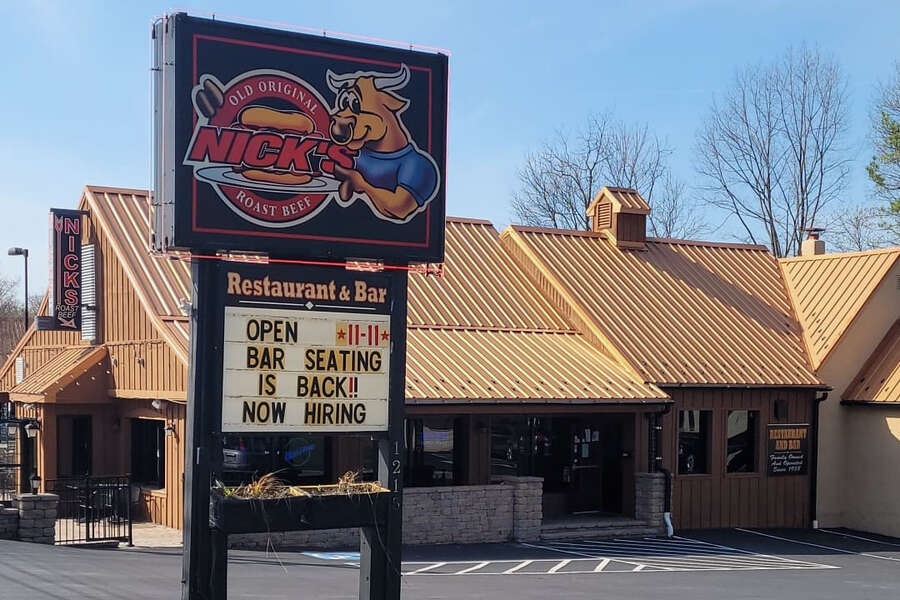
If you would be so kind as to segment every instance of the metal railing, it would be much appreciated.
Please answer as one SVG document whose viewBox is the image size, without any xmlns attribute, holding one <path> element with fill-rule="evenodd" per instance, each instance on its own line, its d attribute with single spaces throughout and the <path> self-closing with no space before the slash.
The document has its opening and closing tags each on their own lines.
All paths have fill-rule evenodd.
<svg viewBox="0 0 900 600">
<path fill-rule="evenodd" d="M 55 543 L 59 545 L 76 545 L 101 543 L 124 542 L 132 546 L 132 505 L 130 475 L 107 477 L 78 477 L 49 480 L 45 482 L 45 491 L 60 496 L 56 522 L 56 536 Z"/>
</svg>

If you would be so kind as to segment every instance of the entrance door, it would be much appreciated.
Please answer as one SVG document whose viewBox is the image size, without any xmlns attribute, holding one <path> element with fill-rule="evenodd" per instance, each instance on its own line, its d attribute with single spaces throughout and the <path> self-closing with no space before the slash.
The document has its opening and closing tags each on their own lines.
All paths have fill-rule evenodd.
<svg viewBox="0 0 900 600">
<path fill-rule="evenodd" d="M 572 477 L 573 487 L 570 507 L 572 513 L 602 511 L 603 487 L 603 466 L 602 439 L 600 430 L 593 424 L 586 425 L 581 422 L 571 423 L 572 457 Z"/>
<path fill-rule="evenodd" d="M 82 415 L 72 416 L 58 416 L 57 425 L 58 476 L 63 477 L 82 477 L 92 474 L 92 418 L 88 415 Z"/>
<path fill-rule="evenodd" d="M 617 514 L 623 513 L 623 451 L 622 424 L 618 419 L 611 420 L 600 417 L 589 421 L 581 420 L 572 424 L 572 475 L 573 487 L 570 506 L 573 513 L 586 512 L 599 512 Z"/>
</svg>

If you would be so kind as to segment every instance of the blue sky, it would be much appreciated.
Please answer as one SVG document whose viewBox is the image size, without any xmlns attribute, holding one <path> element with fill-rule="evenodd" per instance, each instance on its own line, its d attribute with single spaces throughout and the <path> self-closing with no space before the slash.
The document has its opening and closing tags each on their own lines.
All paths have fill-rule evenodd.
<svg viewBox="0 0 900 600">
<path fill-rule="evenodd" d="M 447 48 L 452 52 L 448 175 L 448 214 L 491 219 L 500 228 L 511 222 L 510 199 L 524 155 L 557 129 L 576 127 L 590 112 L 609 110 L 625 121 L 645 122 L 674 148 L 672 169 L 690 184 L 694 179 L 691 154 L 694 134 L 713 97 L 727 88 L 737 67 L 774 58 L 792 44 L 807 43 L 831 53 L 842 63 L 849 77 L 852 112 L 849 145 L 857 158 L 847 198 L 858 201 L 868 193 L 863 166 L 871 153 L 866 146 L 867 115 L 876 82 L 889 76 L 892 63 L 900 58 L 900 2 L 870 0 L 866 2 L 793 1 L 653 0 L 574 2 L 445 2 L 273 1 L 263 2 L 197 2 L 184 8 L 362 34 Z M 0 275 L 21 276 L 21 258 L 6 257 L 5 248 L 16 244 L 32 249 L 31 276 L 35 291 L 46 286 L 47 211 L 51 207 L 74 207 L 85 184 L 147 188 L 149 179 L 148 31 L 151 17 L 174 7 L 160 2 L 70 2 L 47 0 L 10 0 L 0 3 L 0 18 L 8 25 L 0 41 L 3 126 L 0 130 Z"/>
</svg>

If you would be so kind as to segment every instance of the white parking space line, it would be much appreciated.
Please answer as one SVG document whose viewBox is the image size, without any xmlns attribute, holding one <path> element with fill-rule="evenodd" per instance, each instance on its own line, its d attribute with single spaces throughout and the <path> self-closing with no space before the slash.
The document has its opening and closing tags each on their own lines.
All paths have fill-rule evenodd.
<svg viewBox="0 0 900 600">
<path fill-rule="evenodd" d="M 484 561 L 479 563 L 469 568 L 461 570 L 455 573 L 456 575 L 460 575 L 472 572 L 480 569 L 490 564 L 490 561 Z"/>
<path fill-rule="evenodd" d="M 847 554 L 862 556 L 884 560 L 900 562 L 900 558 L 887 557 L 869 553 L 861 552 L 857 552 L 831 546 L 827 546 L 790 538 L 778 536 L 741 528 L 734 528 L 738 531 L 764 537 L 817 548 L 834 551 Z"/>
<path fill-rule="evenodd" d="M 762 563 L 782 564 L 783 560 L 773 557 L 755 556 L 704 548 L 700 549 L 686 546 L 677 548 L 661 546 L 651 546 L 623 544 L 618 542 L 574 545 L 568 542 L 564 548 L 571 550 L 580 549 L 585 550 L 590 549 L 599 555 L 641 557 L 653 556 L 653 560 L 675 559 L 679 561 L 695 561 L 701 563 L 712 561 L 718 563 L 726 561 L 739 565 L 758 565 Z"/>
<path fill-rule="evenodd" d="M 548 570 L 548 574 L 552 574 L 557 572 L 564 567 L 570 563 L 572 559 L 566 559 L 561 561 L 552 568 Z"/>
<path fill-rule="evenodd" d="M 425 567 L 420 568 L 409 573 L 407 573 L 412 575 L 422 573 L 445 566 L 448 563 L 444 562 L 438 562 L 429 565 Z"/>
<path fill-rule="evenodd" d="M 758 553 L 739 548 L 717 544 L 703 540 L 699 540 L 677 536 L 674 536 L 675 539 L 681 540 L 733 551 L 749 555 L 768 558 L 777 561 L 781 561 L 803 565 L 812 565 L 818 568 L 840 568 L 835 566 L 794 559 L 782 556 L 774 556 L 774 555 Z"/>
<path fill-rule="evenodd" d="M 540 543 L 519 543 L 520 547 L 539 551 L 550 558 L 483 560 L 403 563 L 409 569 L 414 564 L 421 566 L 404 574 L 440 576 L 461 575 L 575 575 L 580 574 L 677 572 L 830 569 L 839 567 L 754 552 L 739 548 L 677 536 L 671 539 L 654 538 L 634 539 L 551 541 Z M 441 570 L 449 565 L 457 570 Z"/>
<path fill-rule="evenodd" d="M 884 541 L 851 534 L 843 532 L 826 529 L 818 529 L 817 531 L 843 537 L 847 537 L 860 540 L 878 544 L 900 548 L 900 544 L 888 542 Z"/>
<path fill-rule="evenodd" d="M 531 564 L 532 564 L 533 560 L 525 560 L 511 568 L 503 572 L 503 574 L 511 574 Z"/>
</svg>

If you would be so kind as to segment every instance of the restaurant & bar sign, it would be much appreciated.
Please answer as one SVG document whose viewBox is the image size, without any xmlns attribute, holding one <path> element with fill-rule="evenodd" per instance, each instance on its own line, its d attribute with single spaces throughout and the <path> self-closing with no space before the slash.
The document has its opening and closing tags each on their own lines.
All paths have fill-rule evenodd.
<svg viewBox="0 0 900 600">
<path fill-rule="evenodd" d="M 324 432 L 387 431 L 388 411 L 391 336 L 389 283 L 384 276 L 316 268 L 275 270 L 251 265 L 236 265 L 225 274 L 226 304 L 224 311 L 222 432 Z"/>
<path fill-rule="evenodd" d="M 808 424 L 769 424 L 767 430 L 767 469 L 768 475 L 804 475 L 808 473 L 809 453 L 809 432 L 810 428 Z"/>
</svg>

